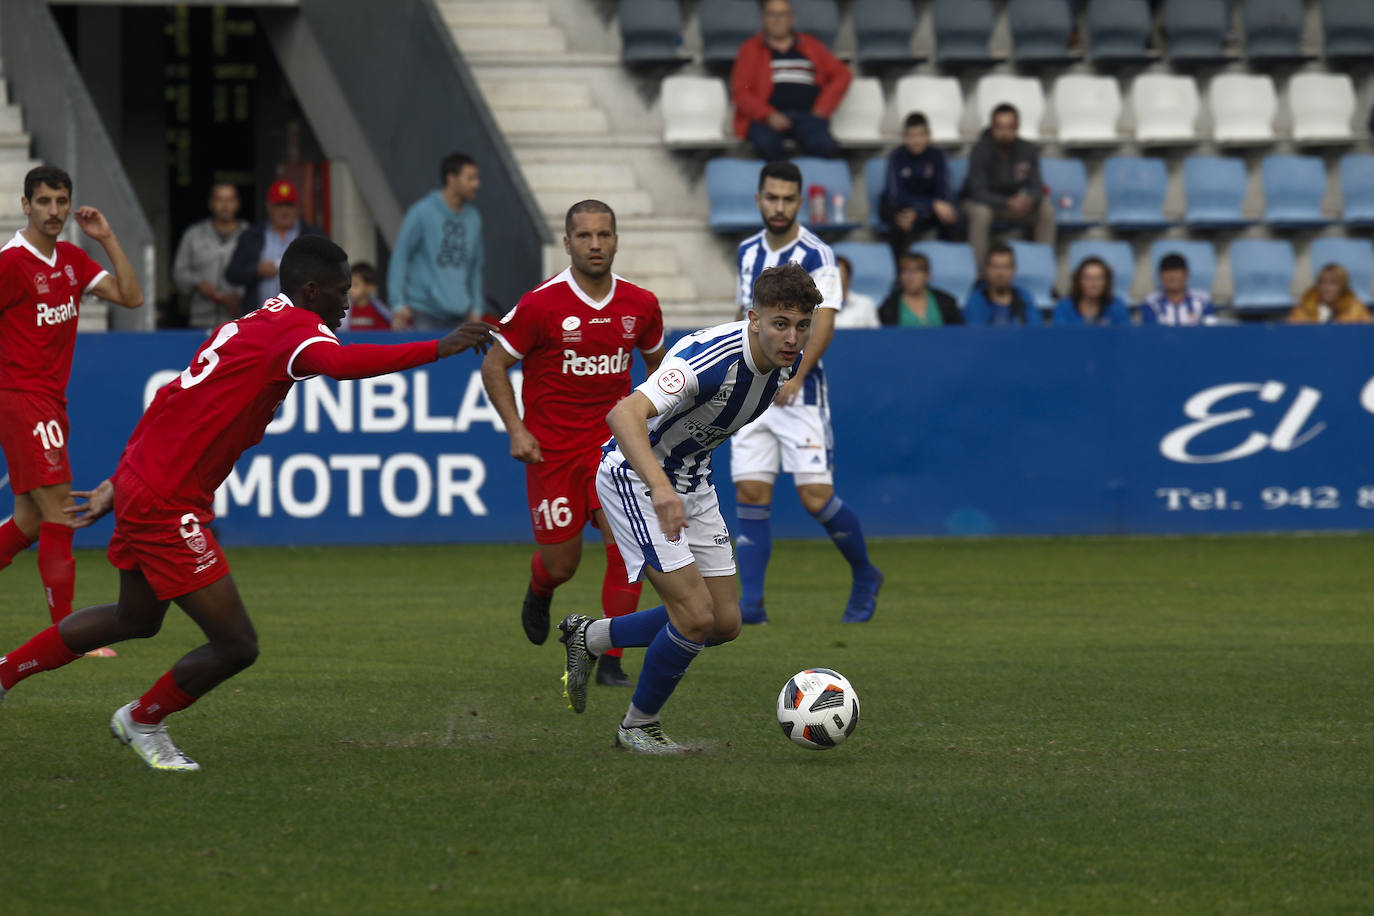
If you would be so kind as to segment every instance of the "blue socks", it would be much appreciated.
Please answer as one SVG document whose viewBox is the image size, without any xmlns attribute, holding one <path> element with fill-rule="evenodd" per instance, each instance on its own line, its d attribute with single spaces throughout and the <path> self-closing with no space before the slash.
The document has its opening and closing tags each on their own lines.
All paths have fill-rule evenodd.
<svg viewBox="0 0 1374 916">
<path fill-rule="evenodd" d="M 664 605 L 609 619 L 611 645 L 617 648 L 650 646 L 657 634 L 668 624 L 668 614 Z"/>
<path fill-rule="evenodd" d="M 741 592 L 741 605 L 747 615 L 751 609 L 762 608 L 766 570 L 771 554 L 772 543 L 771 530 L 771 506 L 739 503 L 737 507 L 738 533 L 736 540 L 736 556 Z"/>
<path fill-rule="evenodd" d="M 691 641 L 682 636 L 671 624 L 667 622 L 648 645 L 632 702 L 634 709 L 646 715 L 656 716 L 673 691 L 691 663 L 703 648 L 704 644 Z"/>
<path fill-rule="evenodd" d="M 871 566 L 867 552 L 866 545 L 858 517 L 838 496 L 834 496 L 820 511 L 812 515 L 823 526 L 836 546 L 847 561 L 856 577 L 866 572 Z"/>
</svg>

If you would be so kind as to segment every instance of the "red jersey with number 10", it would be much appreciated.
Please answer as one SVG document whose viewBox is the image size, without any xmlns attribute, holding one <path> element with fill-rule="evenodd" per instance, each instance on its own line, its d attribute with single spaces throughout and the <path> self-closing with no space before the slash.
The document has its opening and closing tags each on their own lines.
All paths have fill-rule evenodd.
<svg viewBox="0 0 1374 916">
<path fill-rule="evenodd" d="M 654 352 L 665 344 L 662 314 L 655 294 L 613 274 L 611 291 L 603 301 L 592 300 L 576 283 L 569 268 L 521 298 L 517 305 L 502 320 L 497 339 L 510 354 L 523 362 L 523 421 L 545 454 L 598 449 L 610 435 L 605 419 L 611 408 L 631 391 L 632 351 Z"/>
</svg>

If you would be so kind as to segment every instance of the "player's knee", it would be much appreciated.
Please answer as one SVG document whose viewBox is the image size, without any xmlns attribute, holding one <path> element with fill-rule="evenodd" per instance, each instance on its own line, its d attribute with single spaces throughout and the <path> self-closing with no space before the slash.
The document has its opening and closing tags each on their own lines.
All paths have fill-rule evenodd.
<svg viewBox="0 0 1374 916">
<path fill-rule="evenodd" d="M 143 619 L 130 622 L 127 626 L 126 632 L 122 635 L 122 639 L 145 639 L 153 637 L 161 630 L 162 619 Z"/>
<path fill-rule="evenodd" d="M 742 626 L 740 618 L 737 614 L 732 621 L 717 621 L 714 630 L 709 640 L 711 645 L 718 645 L 730 642 L 737 638 L 741 632 Z"/>
<path fill-rule="evenodd" d="M 578 568 L 580 557 L 576 556 L 570 557 L 550 557 L 545 555 L 545 568 L 551 577 L 561 581 L 565 581 L 572 578 Z"/>
<path fill-rule="evenodd" d="M 703 643 L 712 638 L 715 627 L 714 615 L 709 605 L 705 605 L 697 608 L 687 609 L 679 615 L 680 619 L 674 622 L 674 626 L 683 637 L 694 642 Z"/>
<path fill-rule="evenodd" d="M 235 672 L 244 670 L 249 667 L 258 659 L 259 651 L 255 634 L 247 634 L 226 642 L 217 647 L 217 654 L 223 662 Z"/>
</svg>

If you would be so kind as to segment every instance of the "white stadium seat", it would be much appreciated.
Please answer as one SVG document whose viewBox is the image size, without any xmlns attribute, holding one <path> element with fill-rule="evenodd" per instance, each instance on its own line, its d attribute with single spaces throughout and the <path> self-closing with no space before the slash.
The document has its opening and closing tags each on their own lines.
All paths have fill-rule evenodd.
<svg viewBox="0 0 1374 916">
<path fill-rule="evenodd" d="M 1217 75 L 1212 81 L 1209 90 L 1209 101 L 1213 124 L 1213 140 L 1220 144 L 1264 144 L 1274 142 L 1274 119 L 1277 109 L 1277 94 L 1273 80 L 1270 76 L 1233 73 Z"/>
<path fill-rule="evenodd" d="M 676 74 L 664 78 L 661 85 L 661 109 L 664 125 L 664 142 L 669 145 L 725 145 L 728 141 L 725 124 L 728 105 L 725 86 L 722 80 L 683 74 Z"/>
<path fill-rule="evenodd" d="M 1293 139 L 1299 143 L 1310 142 L 1347 141 L 1353 139 L 1352 123 L 1356 106 L 1356 94 L 1350 75 L 1330 73 L 1300 73 L 1293 76 L 1288 85 L 1288 106 L 1291 114 Z"/>
<path fill-rule="evenodd" d="M 839 106 L 832 115 L 830 123 L 832 135 L 840 144 L 879 144 L 886 141 L 881 130 L 885 102 L 881 81 L 876 78 L 859 77 L 852 80 Z"/>
<path fill-rule="evenodd" d="M 1045 100 L 1039 79 L 1031 77 L 1020 77 L 998 74 L 989 74 L 980 79 L 975 91 L 976 102 L 975 109 L 978 115 L 980 131 L 989 125 L 993 109 L 999 104 L 1008 103 L 1016 107 L 1019 114 L 1019 138 L 1033 142 L 1040 141 L 1040 125 L 1045 111 Z"/>
<path fill-rule="evenodd" d="M 1062 76 L 1056 81 L 1052 94 L 1060 144 L 1115 144 L 1121 141 L 1117 126 L 1122 107 L 1120 90 L 1114 77 L 1071 74 Z"/>
<path fill-rule="evenodd" d="M 899 78 L 894 91 L 895 121 L 899 131 L 906 117 L 913 112 L 923 112 L 929 123 L 933 142 L 939 144 L 953 144 L 961 141 L 960 122 L 964 106 L 964 101 L 959 81 L 956 77 L 913 75 Z"/>
<path fill-rule="evenodd" d="M 1138 76 L 1133 82 L 1131 92 L 1131 104 L 1134 116 L 1136 140 L 1143 144 L 1190 144 L 1197 140 L 1196 120 L 1201 106 L 1196 82 L 1189 76 L 1150 73 Z"/>
</svg>

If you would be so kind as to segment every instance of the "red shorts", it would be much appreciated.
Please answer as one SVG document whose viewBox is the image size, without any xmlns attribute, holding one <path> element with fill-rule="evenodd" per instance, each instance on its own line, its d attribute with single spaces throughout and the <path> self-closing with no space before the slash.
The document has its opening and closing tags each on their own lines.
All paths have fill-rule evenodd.
<svg viewBox="0 0 1374 916">
<path fill-rule="evenodd" d="M 595 485 L 596 472 L 602 453 L 597 449 L 546 459 L 542 463 L 526 465 L 527 492 L 536 543 L 544 544 L 562 543 L 578 535 L 586 524 L 592 521 L 592 512 L 601 508 Z"/>
<path fill-rule="evenodd" d="M 186 505 L 172 506 L 150 491 L 137 475 L 119 469 L 114 478 L 115 495 L 114 502 L 115 527 L 107 551 L 108 559 L 117 569 L 142 572 L 159 600 L 169 600 L 181 597 L 213 583 L 230 572 L 227 560 L 207 525 L 213 517 L 211 512 Z"/>
<path fill-rule="evenodd" d="M 36 488 L 71 482 L 72 478 L 66 445 L 69 429 L 65 408 L 48 398 L 10 390 L 0 391 L 0 448 L 4 451 L 12 491 L 20 495 Z"/>
</svg>

